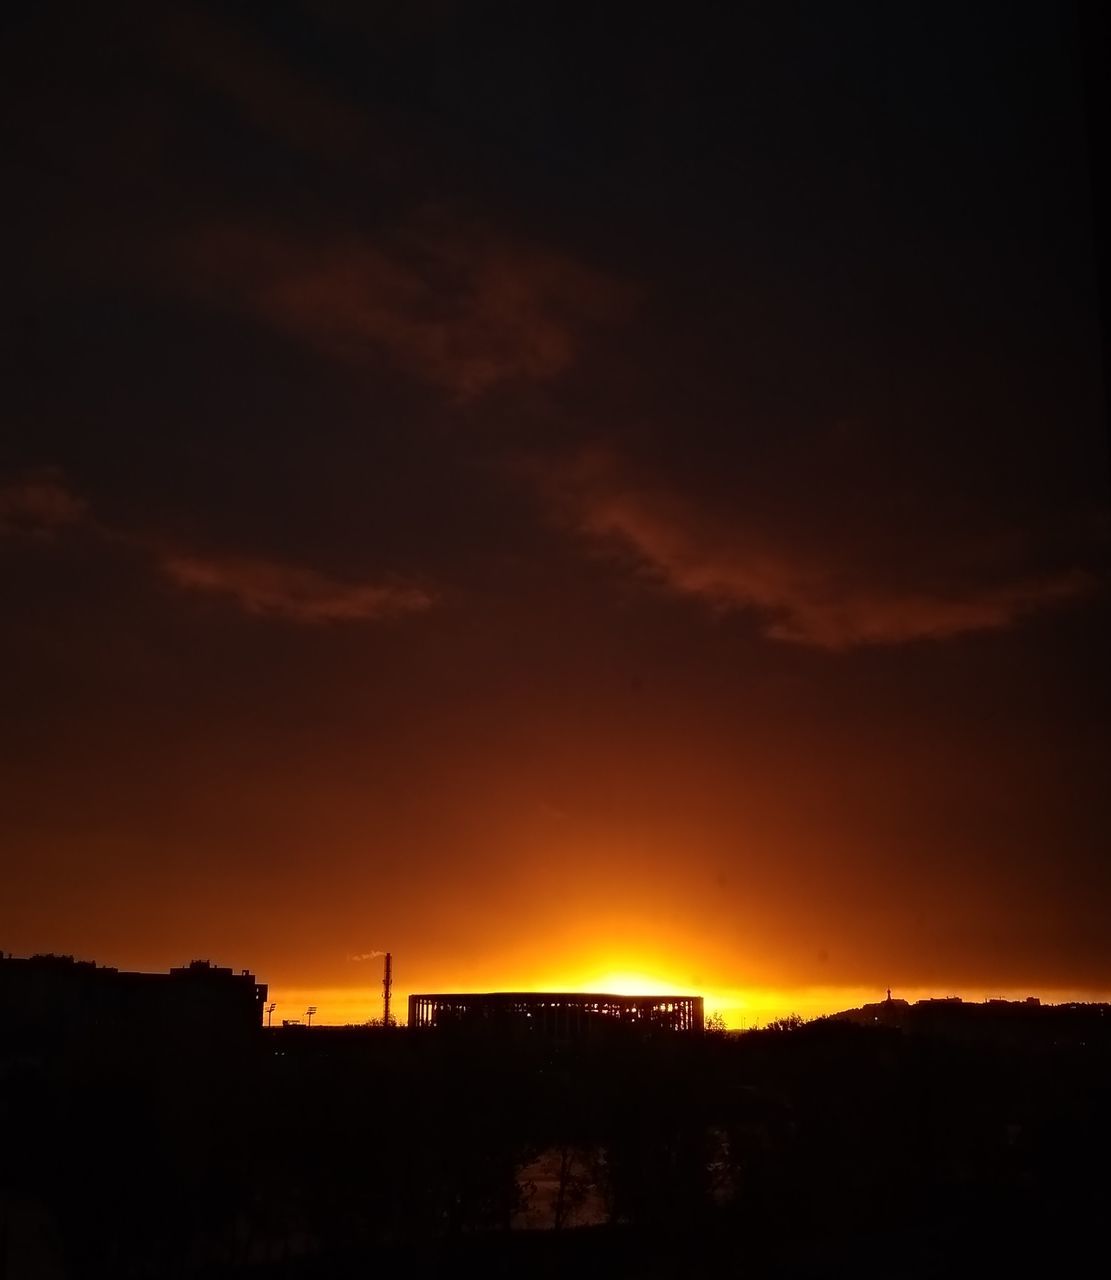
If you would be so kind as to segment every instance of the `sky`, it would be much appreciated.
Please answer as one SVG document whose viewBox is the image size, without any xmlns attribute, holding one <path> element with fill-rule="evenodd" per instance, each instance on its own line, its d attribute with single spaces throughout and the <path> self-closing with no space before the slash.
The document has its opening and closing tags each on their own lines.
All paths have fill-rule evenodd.
<svg viewBox="0 0 1111 1280">
<path fill-rule="evenodd" d="M 394 953 L 396 990 L 599 988 L 701 992 L 736 1025 L 770 1011 L 820 1012 L 895 993 L 1111 994 L 1108 613 L 1109 469 L 1082 88 L 1069 9 L 1028 0 L 980 5 L 764 3 L 690 10 L 421 0 L 403 5 L 324 0 L 313 4 L 36 5 L 10 20 L 0 59 L 7 88 L 0 531 L 5 607 L 0 633 L 0 947 L 158 970 L 199 956 L 256 972 L 287 1015 L 358 1021 L 378 1013 L 379 950 Z"/>
</svg>

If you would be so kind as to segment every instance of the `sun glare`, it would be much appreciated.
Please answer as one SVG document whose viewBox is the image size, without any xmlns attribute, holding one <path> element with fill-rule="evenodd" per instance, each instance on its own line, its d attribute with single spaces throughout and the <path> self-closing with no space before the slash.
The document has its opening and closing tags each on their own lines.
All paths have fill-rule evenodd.
<svg viewBox="0 0 1111 1280">
<path fill-rule="evenodd" d="M 582 990 L 603 992 L 609 994 L 637 996 L 641 995 L 682 994 L 691 994 L 660 978 L 640 973 L 620 971 L 606 973 L 581 985 Z"/>
</svg>

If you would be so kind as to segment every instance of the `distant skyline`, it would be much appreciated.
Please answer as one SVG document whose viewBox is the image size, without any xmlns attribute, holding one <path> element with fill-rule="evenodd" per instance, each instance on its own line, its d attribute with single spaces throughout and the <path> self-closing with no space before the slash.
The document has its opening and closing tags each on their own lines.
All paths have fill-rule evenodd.
<svg viewBox="0 0 1111 1280">
<path fill-rule="evenodd" d="M 801 986 L 785 990 L 758 989 L 708 990 L 681 989 L 659 975 L 612 972 L 593 975 L 585 981 L 561 984 L 557 979 L 530 982 L 518 988 L 504 982 L 451 988 L 455 991 L 488 993 L 494 991 L 577 992 L 618 995 L 697 995 L 704 999 L 706 1016 L 721 1013 L 729 1029 L 754 1029 L 793 1013 L 807 1019 L 843 1012 L 892 999 L 898 1004 L 954 998 L 969 1004 L 997 1000 L 1022 1003 L 1034 998 L 1045 1005 L 1111 1002 L 1111 992 L 1087 989 L 1031 991 L 1027 989 L 975 991 L 929 988 L 886 989 Z M 383 1019 L 381 981 L 377 985 L 268 990 L 263 1022 L 276 1028 L 286 1021 L 318 1026 L 357 1026 Z M 404 1026 L 410 993 L 449 990 L 431 980 L 422 986 L 410 982 L 405 990 L 394 987 L 391 1003 L 391 1021 Z M 385 953 L 372 953 L 352 960 L 379 959 Z M 94 958 L 78 956 L 74 960 L 97 963 Z M 250 976 L 265 984 L 265 975 L 255 973 Z"/>
<path fill-rule="evenodd" d="M 263 976 L 280 1008 L 310 1000 L 328 1022 L 380 995 L 377 947 L 394 952 L 396 1008 L 419 989 L 584 989 L 605 980 L 705 994 L 708 1010 L 822 1013 L 894 992 L 1100 997 L 1111 993 L 1111 885 L 1106 796 L 1111 759 L 1107 561 L 1111 500 L 1080 62 L 1071 8 L 1041 3 L 753 6 L 696 15 L 440 0 L 386 8 L 340 0 L 321 6 L 47 6 L 14 19 L 1 59 L 9 93 L 0 564 L 8 606 L 0 631 L 0 945 L 156 970 L 201 955 Z"/>
<path fill-rule="evenodd" d="M 588 982 L 573 985 L 570 990 L 614 994 L 698 994 L 704 996 L 706 1016 L 721 1013 L 728 1029 L 754 1029 L 793 1013 L 808 1019 L 853 1009 L 885 999 L 886 990 L 844 987 L 820 988 L 795 987 L 784 990 L 747 989 L 743 990 L 678 991 L 666 983 L 657 987 L 620 981 L 616 983 Z M 314 1017 L 314 1025 L 356 1025 L 381 1017 L 381 1000 L 371 992 L 345 987 L 334 989 L 286 989 L 273 1015 L 275 1027 L 284 1020 L 301 1020 L 309 1003 L 316 1003 L 319 1012 Z M 893 998 L 913 1002 L 952 995 L 966 1002 L 981 1002 L 992 999 L 1023 1001 L 1033 995 L 1044 1004 L 1085 1003 L 1106 1003 L 1111 1001 L 1111 990 L 1047 990 L 1039 994 L 1025 989 L 1004 989 L 952 991 L 941 987 L 893 990 Z M 542 991 L 557 989 L 550 984 L 538 983 L 524 989 Z M 399 1022 L 405 1021 L 404 1005 L 396 1016 Z M 499 990 L 493 987 L 474 990 Z"/>
</svg>

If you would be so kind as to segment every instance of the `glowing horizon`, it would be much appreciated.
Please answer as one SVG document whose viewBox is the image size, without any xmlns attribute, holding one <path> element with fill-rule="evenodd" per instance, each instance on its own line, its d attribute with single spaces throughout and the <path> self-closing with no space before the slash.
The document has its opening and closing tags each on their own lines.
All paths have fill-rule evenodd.
<svg viewBox="0 0 1111 1280">
<path fill-rule="evenodd" d="M 1068 7 L 1038 6 L 981 30 L 954 12 L 927 41 L 882 26 L 883 48 L 908 66 L 894 89 L 857 17 L 818 29 L 775 4 L 741 22 L 756 74 L 734 75 L 732 42 L 703 22 L 626 27 L 529 16 L 497 41 L 460 6 L 401 5 L 387 22 L 302 4 L 293 25 L 260 4 L 224 23 L 210 3 L 189 33 L 157 15 L 128 25 L 110 74 L 44 16 L 21 23 L 19 149 L 0 549 L 9 606 L 0 633 L 6 727 L 0 787 L 0 944 L 17 955 L 51 951 L 152 972 L 202 956 L 267 981 L 288 1017 L 361 1021 L 381 1012 L 377 948 L 393 951 L 398 1014 L 410 990 L 695 992 L 734 1026 L 880 999 L 887 986 L 937 994 L 1111 990 L 1111 861 L 1106 854 L 1111 530 L 1101 316 L 1093 283 L 1091 186 Z M 926 73 L 945 49 L 953 74 Z"/>
<path fill-rule="evenodd" d="M 539 992 L 551 991 L 630 995 L 702 995 L 707 1017 L 720 1012 L 730 1030 L 752 1029 L 793 1013 L 807 1020 L 884 1000 L 887 991 L 868 987 L 813 987 L 697 990 L 670 983 L 653 984 L 638 974 L 610 974 L 592 982 L 508 982 L 500 986 L 457 984 L 394 990 L 392 1012 L 399 1024 L 405 1022 L 409 995 L 418 991 L 433 991 L 482 994 L 497 990 Z M 382 1016 L 381 988 L 373 986 L 323 988 L 276 986 L 270 988 L 269 1000 L 275 1001 L 274 1026 L 284 1019 L 303 1021 L 308 1005 L 316 1005 L 313 1025 L 359 1025 Z M 955 996 L 970 1004 L 998 998 L 1017 1001 L 1033 996 L 1046 1004 L 1111 1001 L 1111 992 L 1095 989 L 1032 987 L 1003 988 L 969 984 L 956 987 L 892 987 L 892 997 L 913 1003 L 917 1000 Z"/>
</svg>

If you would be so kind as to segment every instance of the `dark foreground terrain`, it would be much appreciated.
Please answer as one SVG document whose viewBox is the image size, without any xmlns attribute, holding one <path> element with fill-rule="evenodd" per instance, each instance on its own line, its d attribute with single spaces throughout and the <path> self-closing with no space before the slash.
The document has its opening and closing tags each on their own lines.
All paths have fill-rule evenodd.
<svg viewBox="0 0 1111 1280">
<path fill-rule="evenodd" d="M 259 1033 L 232 1050 L 178 1038 L 0 1043 L 0 1277 L 346 1277 L 379 1275 L 670 1276 L 674 1275 L 925 1276 L 1075 1273 L 1086 1251 L 1097 1270 L 1107 1265 L 1104 1223 L 1111 1190 L 1111 1020 L 1096 1006 L 1045 1013 L 1034 1021 L 910 1029 L 827 1021 L 782 1031 L 641 1039 L 613 1036 L 562 1046 L 519 1036 L 472 1036 L 376 1029 L 291 1028 Z"/>
</svg>

